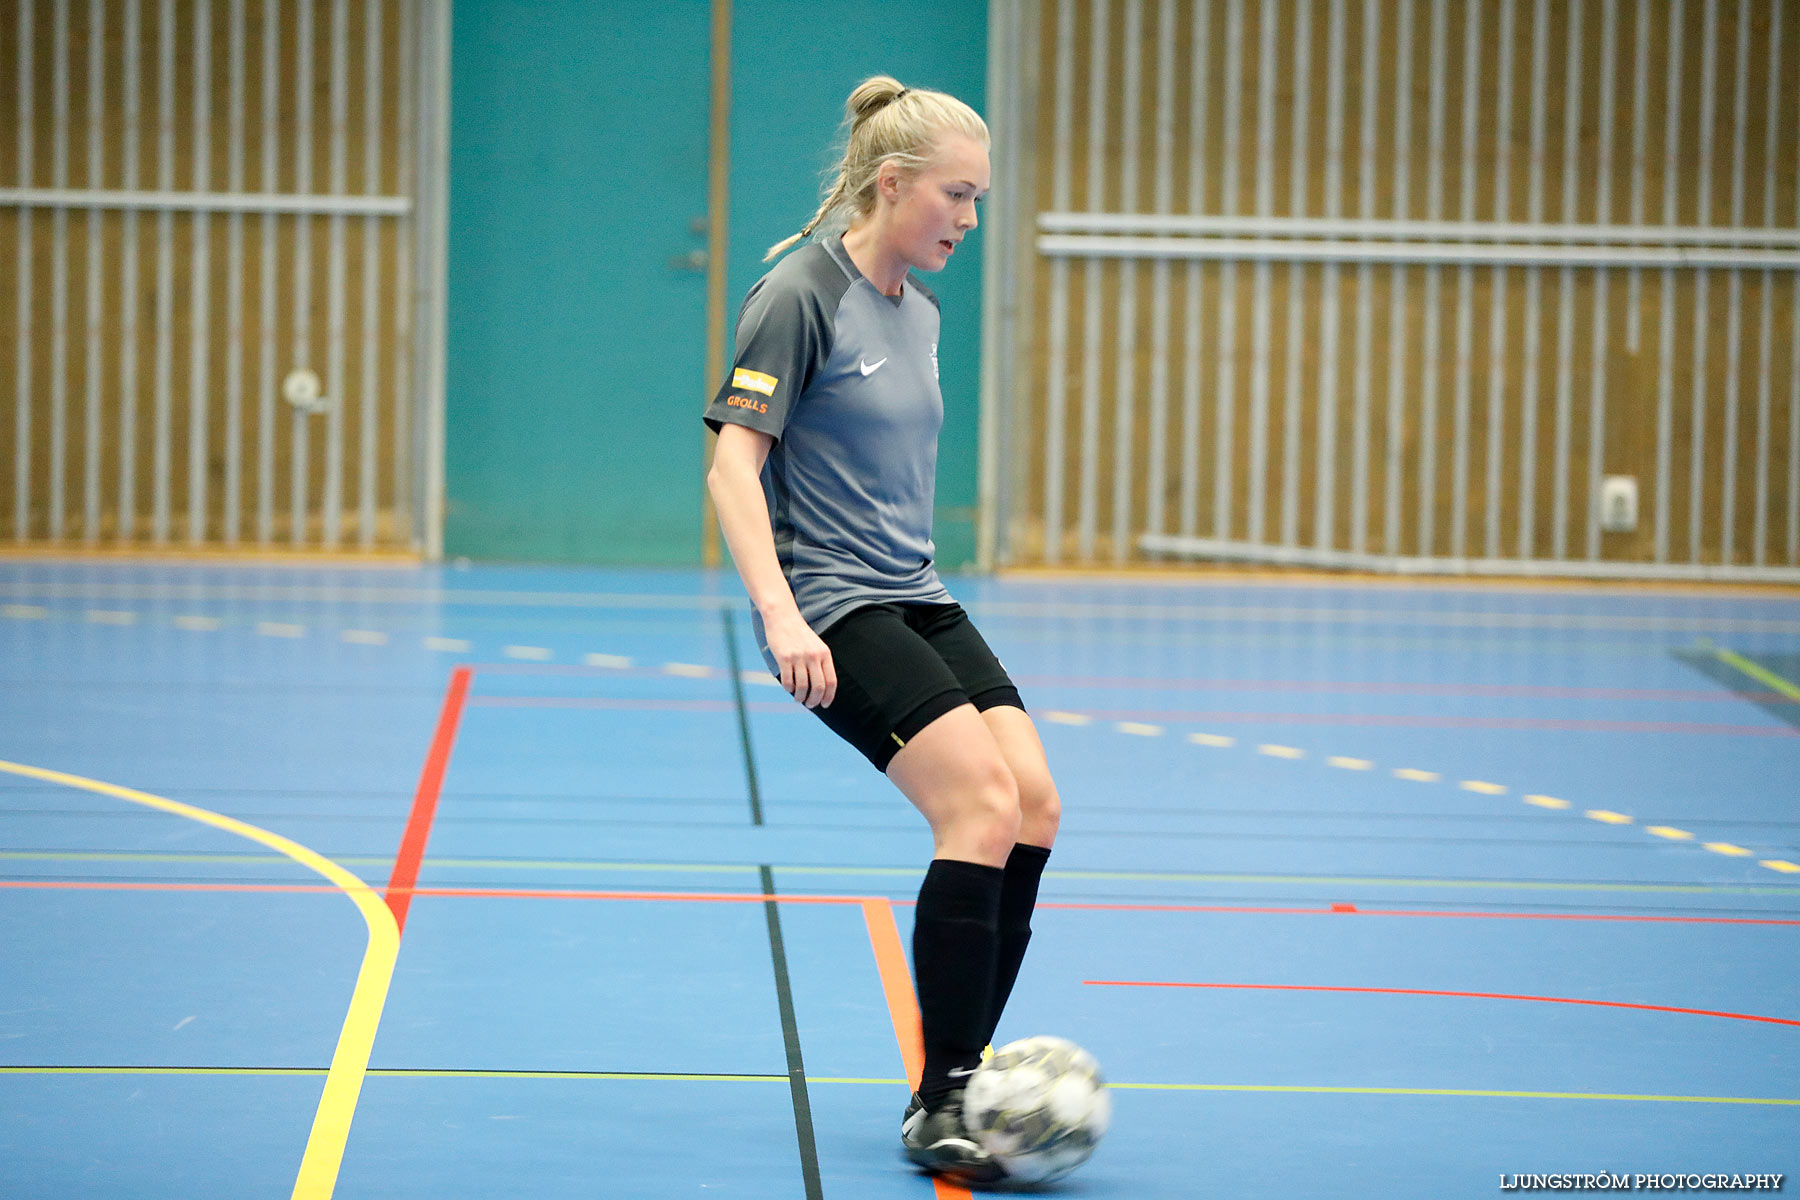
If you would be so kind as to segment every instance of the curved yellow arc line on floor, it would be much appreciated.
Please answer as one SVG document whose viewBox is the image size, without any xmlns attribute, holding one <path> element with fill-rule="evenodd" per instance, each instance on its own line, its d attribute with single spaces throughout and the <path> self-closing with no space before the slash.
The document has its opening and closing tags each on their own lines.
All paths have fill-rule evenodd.
<svg viewBox="0 0 1800 1200">
<path fill-rule="evenodd" d="M 397 957 L 399 934 L 392 913 L 379 895 L 352 872 L 310 849 L 280 835 L 221 814 L 139 791 L 62 772 L 0 760 L 1 772 L 88 791 L 171 813 L 262 844 L 326 878 L 356 904 L 368 928 L 368 941 L 292 1193 L 293 1200 L 328 1200 L 333 1191 Z"/>
</svg>

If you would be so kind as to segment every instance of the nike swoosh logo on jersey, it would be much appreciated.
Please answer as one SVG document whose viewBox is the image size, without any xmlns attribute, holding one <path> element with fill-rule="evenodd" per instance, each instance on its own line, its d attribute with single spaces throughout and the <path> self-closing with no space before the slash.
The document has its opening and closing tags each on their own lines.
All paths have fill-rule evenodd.
<svg viewBox="0 0 1800 1200">
<path fill-rule="evenodd" d="M 866 377 L 885 364 L 889 358 L 885 357 L 872 364 L 868 363 L 866 358 L 861 360 L 859 365 L 862 375 Z"/>
</svg>

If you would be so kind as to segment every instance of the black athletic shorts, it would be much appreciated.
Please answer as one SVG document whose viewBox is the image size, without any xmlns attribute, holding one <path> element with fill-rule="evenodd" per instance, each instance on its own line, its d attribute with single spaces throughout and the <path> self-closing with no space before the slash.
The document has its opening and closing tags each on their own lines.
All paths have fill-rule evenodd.
<svg viewBox="0 0 1800 1200">
<path fill-rule="evenodd" d="M 895 753 L 930 722 L 962 704 L 973 704 L 978 711 L 1004 705 L 1025 708 L 1005 670 L 959 605 L 906 605 L 879 603 L 856 608 L 819 635 L 831 652 L 839 684 L 832 705 L 810 710 L 884 772 Z"/>
</svg>

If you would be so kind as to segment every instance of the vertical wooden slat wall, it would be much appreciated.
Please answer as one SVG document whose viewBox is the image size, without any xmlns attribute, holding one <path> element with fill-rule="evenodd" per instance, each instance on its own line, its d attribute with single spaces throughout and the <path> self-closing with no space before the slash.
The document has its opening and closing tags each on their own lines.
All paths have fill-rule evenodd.
<svg viewBox="0 0 1800 1200">
<path fill-rule="evenodd" d="M 257 196 L 405 197 L 411 187 L 411 0 L 19 0 L 0 24 L 0 188 L 178 194 L 165 206 L 82 203 L 0 204 L 0 537 L 20 544 L 232 546 L 387 549 L 415 547 L 409 217 L 260 211 Z M 314 413 L 289 405 L 279 390 L 289 370 L 316 370 L 330 403 Z M 246 209 L 181 200 L 185 192 L 239 197 Z"/>
<path fill-rule="evenodd" d="M 1133 258 L 1040 252 L 1024 258 L 1020 381 L 1011 399 L 1021 470 L 996 561 L 1108 565 L 1148 560 L 1136 540 L 1145 533 L 1417 559 L 1800 566 L 1800 337 L 1793 266 L 1735 269 Z M 1023 6 L 1037 47 L 1023 91 L 1035 104 L 1024 213 L 1147 213 L 1606 226 L 1800 227 L 1800 5 L 1791 0 L 1036 0 Z M 1637 478 L 1640 517 L 1634 532 L 1600 532 L 1595 490 L 1607 474 Z"/>
</svg>

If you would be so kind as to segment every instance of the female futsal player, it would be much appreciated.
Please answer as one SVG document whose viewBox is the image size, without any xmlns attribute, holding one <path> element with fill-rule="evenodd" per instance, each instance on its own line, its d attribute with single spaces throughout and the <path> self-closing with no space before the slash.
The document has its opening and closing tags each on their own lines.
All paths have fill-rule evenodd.
<svg viewBox="0 0 1800 1200">
<path fill-rule="evenodd" d="M 931 533 L 937 441 L 944 408 L 937 378 L 938 300 L 910 271 L 940 271 L 977 223 L 976 204 L 989 187 L 988 130 L 978 114 L 953 97 L 877 76 L 858 85 L 847 101 L 848 143 L 833 186 L 801 232 L 770 249 L 769 259 L 816 232 L 818 238 L 781 261 L 751 288 L 739 315 L 734 370 L 704 416 L 719 436 L 707 483 L 727 542 L 756 611 L 753 620 L 767 663 L 786 689 L 885 774 L 930 823 L 935 851 L 918 896 L 912 949 L 925 1052 L 923 1077 L 901 1124 L 906 1155 L 929 1171 L 967 1182 L 992 1182 L 1004 1174 L 964 1127 L 962 1090 L 993 1034 L 1025 953 L 1040 877 L 1057 831 L 1061 807 L 1040 740 L 1007 673 L 935 574 Z"/>
</svg>

